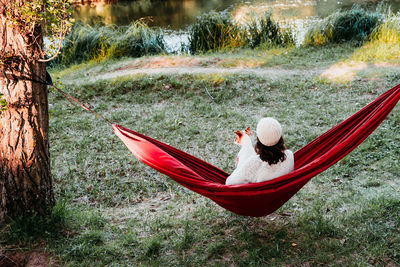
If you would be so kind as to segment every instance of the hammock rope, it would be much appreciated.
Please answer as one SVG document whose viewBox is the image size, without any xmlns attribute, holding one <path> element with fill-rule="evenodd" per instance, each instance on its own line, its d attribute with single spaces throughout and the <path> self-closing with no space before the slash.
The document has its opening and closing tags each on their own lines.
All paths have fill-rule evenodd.
<svg viewBox="0 0 400 267">
<path fill-rule="evenodd" d="M 74 102 L 86 110 L 91 112 L 111 125 L 115 134 L 120 138 L 127 147 L 139 160 L 158 171 L 168 176 L 178 183 L 195 192 L 209 198 L 225 209 L 240 215 L 258 217 L 267 215 L 275 211 L 285 203 L 309 181 L 315 176 L 330 167 L 344 157 L 365 140 L 380 124 L 388 115 L 400 99 L 400 84 L 387 91 L 350 117 L 330 129 L 294 153 L 295 167 L 293 172 L 264 182 L 238 185 L 225 185 L 225 181 L 229 174 L 206 162 L 171 146 L 149 137 L 113 123 L 88 107 L 80 101 L 59 89 L 51 83 L 25 78 L 32 81 L 42 83 L 53 87 L 72 104 Z"/>
<path fill-rule="evenodd" d="M 100 114 L 96 112 L 80 101 L 76 98 L 73 97 L 65 92 L 59 88 L 52 84 L 48 85 L 52 87 L 55 89 L 62 95 L 73 105 L 75 105 L 74 103 L 78 104 L 80 107 L 92 113 L 109 124 L 113 126 L 113 122 L 112 122 Z"/>
<path fill-rule="evenodd" d="M 13 75 L 15 74 L 6 75 L 5 78 L 18 81 L 19 80 L 25 80 L 41 84 L 52 87 L 53 88 L 65 98 L 66 98 L 69 103 L 74 106 L 78 105 L 79 106 L 87 111 L 91 112 L 92 113 L 109 124 L 111 125 L 114 123 L 109 120 L 100 114 L 96 112 L 93 110 L 76 98 L 65 92 L 53 84 L 50 74 L 46 71 L 46 75 L 48 80 L 44 80 L 34 74 L 30 74 L 30 76 L 36 76 L 33 78 L 31 78 L 25 75 Z M 4 74 L 1 75 L 4 76 Z"/>
</svg>

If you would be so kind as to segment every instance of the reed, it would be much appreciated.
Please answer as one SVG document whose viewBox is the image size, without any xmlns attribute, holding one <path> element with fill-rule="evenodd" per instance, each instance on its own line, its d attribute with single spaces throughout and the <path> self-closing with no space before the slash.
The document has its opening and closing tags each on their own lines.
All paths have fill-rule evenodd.
<svg viewBox="0 0 400 267">
<path fill-rule="evenodd" d="M 273 21 L 271 17 L 272 13 L 270 12 L 265 12 L 260 16 L 253 16 L 250 21 L 250 22 L 245 25 L 245 37 L 246 42 L 250 47 L 254 48 L 261 45 L 266 46 L 280 46 L 293 45 L 295 41 L 294 40 L 293 35 L 290 28 L 283 29 L 277 22 Z"/>
<path fill-rule="evenodd" d="M 375 28 L 369 37 L 369 41 L 355 51 L 352 56 L 352 60 L 355 60 L 367 62 L 380 62 L 393 63 L 397 64 L 400 58 L 400 17 L 392 14 L 386 18 L 384 22 Z"/>
<path fill-rule="evenodd" d="M 317 46 L 332 43 L 341 43 L 351 41 L 360 44 L 368 39 L 368 37 L 375 27 L 381 23 L 383 16 L 383 14 L 378 11 L 368 11 L 355 4 L 349 11 L 337 11 L 320 22 L 311 27 L 305 35 L 304 44 Z"/>
<path fill-rule="evenodd" d="M 259 16 L 252 15 L 250 21 L 242 25 L 235 22 L 232 15 L 226 11 L 221 12 L 211 12 L 198 17 L 195 22 L 189 29 L 189 51 L 192 53 L 204 52 L 214 50 L 218 50 L 226 48 L 243 47 L 249 47 L 254 48 L 260 46 L 265 46 L 270 47 L 291 45 L 295 44 L 292 32 L 290 28 L 284 29 L 276 22 L 272 20 L 270 12 L 266 12 Z"/>
<path fill-rule="evenodd" d="M 243 40 L 240 27 L 234 22 L 233 17 L 228 11 L 214 12 L 214 11 L 197 17 L 195 22 L 189 28 L 189 51 L 192 53 L 204 52 L 217 49 L 237 47 L 243 46 Z"/>
<path fill-rule="evenodd" d="M 384 22 L 374 29 L 370 36 L 370 41 L 375 43 L 396 44 L 400 44 L 400 16 L 393 15 L 389 17 L 384 21 Z"/>
<path fill-rule="evenodd" d="M 101 26 L 92 26 L 80 23 L 76 23 L 71 32 L 66 39 L 60 55 L 56 62 L 64 65 L 68 65 L 94 60 L 99 61 L 108 58 L 134 57 L 138 57 L 146 55 L 161 53 L 165 51 L 165 47 L 163 39 L 163 33 L 161 29 L 153 29 L 147 26 L 147 24 L 139 20 L 134 22 L 128 26 L 117 26 L 113 25 Z"/>
</svg>

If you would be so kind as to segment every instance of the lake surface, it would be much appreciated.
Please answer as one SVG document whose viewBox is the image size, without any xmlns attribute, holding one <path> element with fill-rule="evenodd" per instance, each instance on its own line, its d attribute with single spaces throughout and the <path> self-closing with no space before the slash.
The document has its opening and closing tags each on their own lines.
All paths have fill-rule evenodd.
<svg viewBox="0 0 400 267">
<path fill-rule="evenodd" d="M 158 26 L 175 30 L 183 30 L 189 25 L 194 22 L 196 16 L 213 10 L 220 11 L 227 9 L 239 20 L 243 18 L 246 13 L 253 12 L 272 11 L 274 19 L 279 20 L 302 20 L 312 18 L 321 18 L 325 17 L 339 9 L 348 9 L 355 4 L 374 10 L 380 1 L 368 0 L 344 0 L 340 1 L 336 0 L 249 0 L 245 1 L 241 0 L 148 0 L 126 1 L 115 1 L 111 4 L 109 0 L 100 1 L 89 4 L 75 6 L 75 19 L 92 25 L 98 23 L 122 25 L 127 25 L 134 20 L 145 18 L 151 26 Z M 396 12 L 400 10 L 400 0 L 388 1 L 392 7 L 392 11 Z"/>
</svg>

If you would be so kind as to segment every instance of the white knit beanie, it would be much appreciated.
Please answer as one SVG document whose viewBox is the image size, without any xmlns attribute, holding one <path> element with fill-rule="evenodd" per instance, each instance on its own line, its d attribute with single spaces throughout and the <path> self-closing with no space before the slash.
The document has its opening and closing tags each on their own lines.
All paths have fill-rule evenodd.
<svg viewBox="0 0 400 267">
<path fill-rule="evenodd" d="M 282 135 L 282 129 L 280 124 L 276 119 L 269 117 L 268 117 L 260 119 L 257 125 L 256 133 L 259 140 L 263 145 L 268 146 L 272 146 L 278 143 Z"/>
</svg>

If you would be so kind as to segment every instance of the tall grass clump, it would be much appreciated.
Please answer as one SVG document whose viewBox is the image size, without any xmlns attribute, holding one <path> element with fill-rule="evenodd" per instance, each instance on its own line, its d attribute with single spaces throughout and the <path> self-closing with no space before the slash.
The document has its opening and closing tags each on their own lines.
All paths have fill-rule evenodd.
<svg viewBox="0 0 400 267">
<path fill-rule="evenodd" d="M 370 41 L 375 43 L 392 44 L 400 44 L 400 16 L 397 16 L 393 15 L 389 17 L 385 20 L 385 21 L 374 29 L 370 36 Z"/>
<path fill-rule="evenodd" d="M 400 58 L 400 16 L 391 15 L 386 17 L 385 21 L 374 29 L 369 38 L 368 42 L 354 52 L 352 59 L 367 62 L 389 62 L 394 61 L 398 62 Z"/>
<path fill-rule="evenodd" d="M 217 12 L 214 11 L 197 17 L 195 22 L 189 28 L 189 51 L 192 53 L 203 52 L 225 48 L 237 47 L 242 46 L 243 42 L 241 34 L 240 27 L 234 22 L 233 17 L 228 11 Z"/>
<path fill-rule="evenodd" d="M 67 65 L 93 60 L 101 60 L 107 58 L 119 58 L 124 56 L 133 57 L 139 57 L 145 55 L 161 53 L 165 51 L 163 39 L 163 32 L 159 29 L 154 30 L 149 27 L 143 21 L 136 21 L 128 26 L 117 26 L 113 25 L 101 26 L 92 26 L 80 23 L 75 24 L 71 32 L 66 38 L 65 43 L 58 58 L 57 63 Z"/>
<path fill-rule="evenodd" d="M 359 44 L 368 39 L 368 37 L 375 27 L 380 24 L 383 16 L 379 11 L 368 11 L 356 5 L 347 11 L 338 11 L 324 19 L 324 20 L 316 24 L 309 29 L 305 36 L 304 43 L 306 45 L 312 45 L 316 46 L 323 45 L 330 43 L 341 43 L 351 41 Z"/>
<path fill-rule="evenodd" d="M 271 12 L 265 12 L 259 17 L 253 17 L 250 21 L 245 27 L 246 42 L 250 47 L 254 48 L 261 45 L 272 46 L 278 46 L 293 45 L 295 41 L 294 40 L 292 32 L 288 29 L 284 29 L 277 23 L 272 20 L 271 16 Z"/>
</svg>

